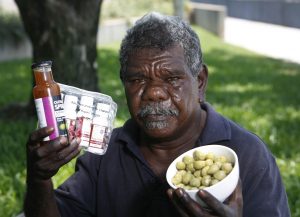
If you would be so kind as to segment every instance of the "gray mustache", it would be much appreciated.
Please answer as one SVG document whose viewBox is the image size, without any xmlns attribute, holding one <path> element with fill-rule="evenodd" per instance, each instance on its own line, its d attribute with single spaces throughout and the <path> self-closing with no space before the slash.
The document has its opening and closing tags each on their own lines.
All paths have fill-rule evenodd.
<svg viewBox="0 0 300 217">
<path fill-rule="evenodd" d="M 179 114 L 178 110 L 173 108 L 168 107 L 162 103 L 152 103 L 154 104 L 149 104 L 142 107 L 138 112 L 138 116 L 143 117 L 147 116 L 148 115 L 165 115 L 174 116 L 178 116 Z"/>
</svg>

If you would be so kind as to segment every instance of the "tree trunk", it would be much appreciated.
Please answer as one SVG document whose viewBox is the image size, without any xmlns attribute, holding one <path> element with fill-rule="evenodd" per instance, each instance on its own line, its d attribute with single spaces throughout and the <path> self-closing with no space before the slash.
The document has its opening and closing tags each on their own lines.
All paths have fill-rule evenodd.
<svg viewBox="0 0 300 217">
<path fill-rule="evenodd" d="M 181 17 L 183 20 L 184 16 L 184 0 L 173 0 L 173 3 L 174 15 L 177 16 Z"/>
<path fill-rule="evenodd" d="M 19 9 L 23 21 L 24 27 L 31 41 L 33 48 L 33 62 L 45 60 L 53 60 L 53 73 L 55 81 L 89 90 L 99 91 L 97 72 L 97 35 L 99 18 L 102 0 L 15 0 Z M 33 104 L 32 100 L 29 104 Z"/>
</svg>

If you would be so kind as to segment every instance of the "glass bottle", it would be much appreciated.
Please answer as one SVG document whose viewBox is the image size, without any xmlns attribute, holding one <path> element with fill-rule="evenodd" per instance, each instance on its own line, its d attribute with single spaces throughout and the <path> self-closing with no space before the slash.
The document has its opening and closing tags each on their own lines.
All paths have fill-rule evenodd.
<svg viewBox="0 0 300 217">
<path fill-rule="evenodd" d="M 54 128 L 54 130 L 52 134 L 44 139 L 43 141 L 52 140 L 60 136 L 67 136 L 67 130 L 66 132 L 64 109 L 63 102 L 61 98 L 60 88 L 58 84 L 54 81 L 52 73 L 52 61 L 43 61 L 41 62 L 32 64 L 32 68 L 34 75 L 36 85 L 33 89 L 33 94 L 40 128 L 47 126 L 50 126 Z"/>
</svg>

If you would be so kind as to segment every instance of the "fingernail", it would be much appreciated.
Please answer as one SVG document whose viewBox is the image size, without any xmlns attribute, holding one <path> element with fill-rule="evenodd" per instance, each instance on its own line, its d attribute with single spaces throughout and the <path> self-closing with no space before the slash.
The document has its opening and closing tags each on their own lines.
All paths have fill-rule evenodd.
<svg viewBox="0 0 300 217">
<path fill-rule="evenodd" d="M 183 197 L 184 192 L 183 191 L 180 187 L 177 191 L 175 191 L 178 197 Z"/>
<path fill-rule="evenodd" d="M 48 129 L 47 127 L 47 132 L 49 133 L 55 130 L 54 129 L 53 127 L 49 127 Z"/>
<path fill-rule="evenodd" d="M 61 138 L 60 136 L 60 143 L 64 145 L 68 145 L 68 141 L 66 137 L 62 136 Z"/>
<path fill-rule="evenodd" d="M 171 196 L 173 191 L 172 189 L 168 189 L 167 192 L 168 195 Z"/>
<path fill-rule="evenodd" d="M 80 138 L 76 138 L 76 143 L 79 145 L 81 141 L 81 139 Z"/>
<path fill-rule="evenodd" d="M 198 191 L 198 195 L 203 196 L 205 196 L 205 191 L 201 189 Z"/>
<path fill-rule="evenodd" d="M 179 199 L 180 200 L 183 202 L 186 202 L 188 200 L 187 196 L 182 188 L 179 188 L 177 192 L 177 196 Z"/>
</svg>

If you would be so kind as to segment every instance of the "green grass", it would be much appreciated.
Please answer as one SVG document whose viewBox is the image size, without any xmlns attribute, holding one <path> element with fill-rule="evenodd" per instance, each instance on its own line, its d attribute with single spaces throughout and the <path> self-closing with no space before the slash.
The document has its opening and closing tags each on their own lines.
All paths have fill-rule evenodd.
<svg viewBox="0 0 300 217">
<path fill-rule="evenodd" d="M 300 81 L 300 65 L 289 63 L 255 54 L 243 49 L 226 44 L 212 35 L 202 30 L 195 28 L 200 33 L 204 54 L 204 59 L 209 69 L 209 81 L 206 98 L 215 108 L 219 112 L 232 119 L 246 128 L 257 134 L 266 142 L 276 158 L 286 187 L 293 217 L 300 217 L 300 143 L 300 95 L 298 88 Z M 0 208 L 0 216 L 13 216 L 21 211 L 24 194 L 26 169 L 25 144 L 29 132 L 36 127 L 36 118 L 23 118 L 18 120 L 0 119 Z M 31 93 L 31 73 L 29 60 L 23 60 L 0 63 L 0 108 L 10 103 L 17 102 L 27 102 Z M 101 91 L 112 96 L 118 105 L 116 125 L 120 126 L 129 116 L 126 106 L 125 98 L 119 77 L 118 43 L 100 48 L 98 62 Z M 73 171 L 74 161 L 73 161 L 61 169 L 53 179 L 56 187 L 63 182 Z"/>
</svg>

